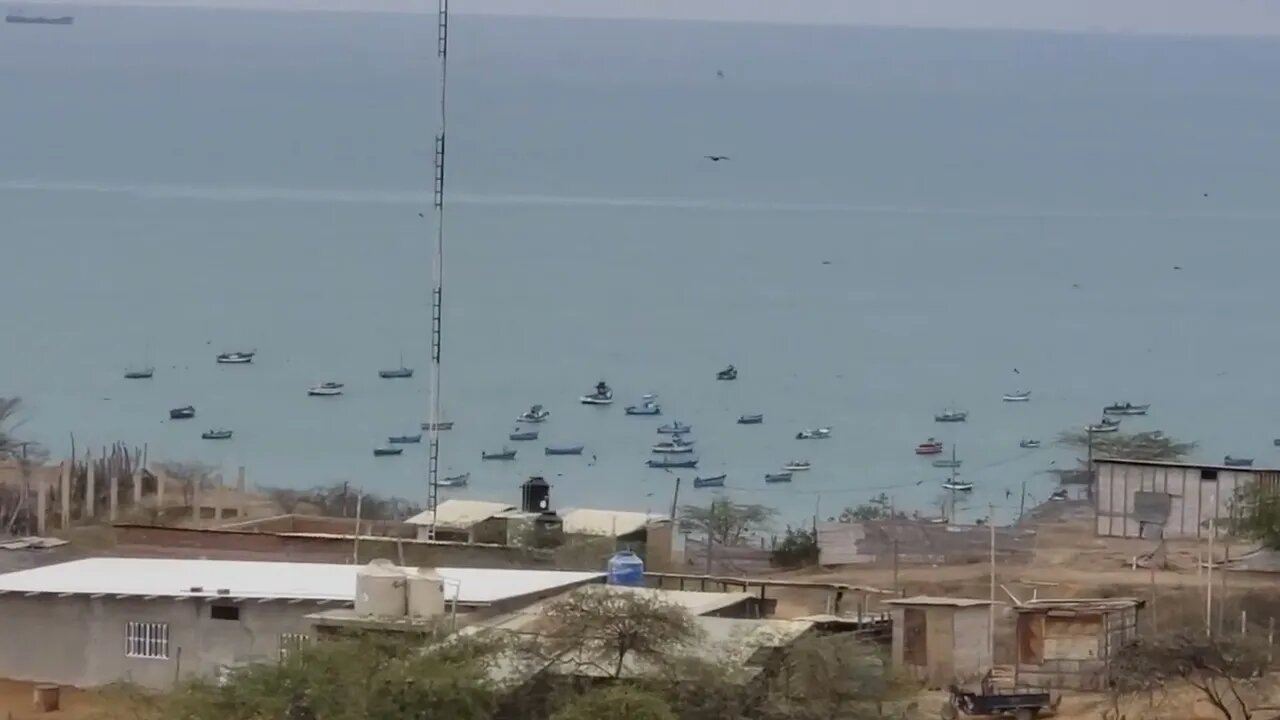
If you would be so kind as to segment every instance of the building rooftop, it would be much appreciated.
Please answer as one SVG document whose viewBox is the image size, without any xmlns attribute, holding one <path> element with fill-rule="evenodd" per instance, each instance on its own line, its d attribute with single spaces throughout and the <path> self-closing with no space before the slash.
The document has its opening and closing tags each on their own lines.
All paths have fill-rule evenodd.
<svg viewBox="0 0 1280 720">
<path fill-rule="evenodd" d="M 928 596 L 915 596 L 914 597 L 886 600 L 882 602 L 887 605 L 920 606 L 971 607 L 986 606 L 994 604 L 991 600 L 956 597 Z"/>
<path fill-rule="evenodd" d="M 563 524 L 563 532 L 570 534 L 587 534 L 614 537 L 628 535 L 643 529 L 651 523 L 670 520 L 666 515 L 637 512 L 576 508 L 563 510 L 560 514 Z"/>
<path fill-rule="evenodd" d="M 1211 464 L 1175 461 L 1151 460 L 1099 457 L 1094 457 L 1094 463 L 1101 463 L 1163 467 L 1169 467 L 1199 469 L 1206 469 L 1247 473 L 1280 472 L 1280 469 L 1263 467 L 1241 466 L 1231 466 L 1220 464 Z"/>
<path fill-rule="evenodd" d="M 357 565 L 312 563 L 175 559 L 89 558 L 0 575 L 0 595 L 8 593 L 136 597 L 209 598 L 354 602 Z M 506 569 L 442 568 L 433 568 L 445 581 L 447 598 L 464 605 L 489 605 L 503 600 L 565 588 L 602 578 L 604 573 Z"/>
<path fill-rule="evenodd" d="M 1145 601 L 1134 598 L 1067 598 L 1065 599 L 1037 599 L 1026 601 L 1019 605 L 1014 607 L 1015 611 L 1021 613 L 1052 612 L 1093 613 L 1128 609 L 1143 606 Z"/>
<path fill-rule="evenodd" d="M 517 509 L 512 504 L 499 502 L 450 498 L 438 505 L 435 517 L 437 526 L 465 529 L 505 512 Z M 415 525 L 431 525 L 431 511 L 425 511 L 405 520 L 405 523 Z"/>
</svg>

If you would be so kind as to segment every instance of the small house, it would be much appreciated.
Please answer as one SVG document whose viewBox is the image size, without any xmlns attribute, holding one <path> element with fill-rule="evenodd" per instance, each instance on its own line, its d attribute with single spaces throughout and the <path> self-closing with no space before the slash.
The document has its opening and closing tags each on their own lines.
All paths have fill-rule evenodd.
<svg viewBox="0 0 1280 720">
<path fill-rule="evenodd" d="M 1142 601 L 1130 598 L 1103 599 L 1055 599 L 1033 600 L 1013 608 L 1017 615 L 1015 683 L 1022 686 L 1099 690 L 1105 688 L 1110 660 L 1122 645 L 1136 636 Z"/>
<path fill-rule="evenodd" d="M 953 683 L 961 683 L 979 677 L 991 668 L 991 601 L 968 598 L 917 596 L 886 601 L 892 617 L 892 662 L 894 667 L 904 671 L 932 688 L 941 688 Z"/>
</svg>

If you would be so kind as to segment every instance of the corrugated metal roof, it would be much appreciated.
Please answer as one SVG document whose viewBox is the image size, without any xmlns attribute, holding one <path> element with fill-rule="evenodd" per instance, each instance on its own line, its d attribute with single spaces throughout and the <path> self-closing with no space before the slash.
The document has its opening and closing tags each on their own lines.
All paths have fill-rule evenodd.
<svg viewBox="0 0 1280 720">
<path fill-rule="evenodd" d="M 1066 598 L 1062 599 L 1036 599 L 1027 601 L 1013 608 L 1017 612 L 1052 612 L 1056 611 L 1099 612 L 1128 609 L 1142 606 L 1144 601 L 1134 598 Z"/>
<path fill-rule="evenodd" d="M 959 607 L 968 607 L 985 606 L 993 604 L 991 600 L 969 598 L 930 596 L 916 596 L 908 598 L 894 599 L 882 601 L 884 604 L 909 606 L 913 605 Z"/>
<path fill-rule="evenodd" d="M 515 510 L 515 506 L 506 503 L 476 500 L 448 499 L 438 505 L 436 513 L 436 526 L 465 529 L 505 512 Z M 408 524 L 419 525 L 431 525 L 431 512 L 425 511 L 404 521 Z"/>
<path fill-rule="evenodd" d="M 0 575 L 0 593 L 20 593 L 155 597 L 178 597 L 306 600 L 354 602 L 357 570 L 362 566 L 339 564 L 177 559 L 91 558 Z M 604 573 L 505 569 L 433 568 L 446 582 L 446 595 L 462 604 L 484 605 L 511 598 L 568 587 L 601 578 Z"/>
<path fill-rule="evenodd" d="M 668 517 L 664 515 L 636 512 L 577 508 L 560 511 L 564 532 L 571 534 L 588 534 L 615 537 L 626 535 L 639 531 L 652 522 L 667 521 Z"/>
<path fill-rule="evenodd" d="M 1134 465 L 1176 468 L 1207 469 L 1245 473 L 1269 473 L 1280 472 L 1277 468 L 1242 466 L 1231 466 L 1220 464 L 1206 464 L 1187 462 L 1099 457 L 1093 459 L 1095 464 L 1105 463 L 1116 465 Z"/>
</svg>

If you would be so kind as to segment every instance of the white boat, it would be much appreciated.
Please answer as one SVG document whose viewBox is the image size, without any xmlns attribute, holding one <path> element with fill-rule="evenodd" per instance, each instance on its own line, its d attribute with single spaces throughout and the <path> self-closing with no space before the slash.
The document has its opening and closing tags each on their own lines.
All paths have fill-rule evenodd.
<svg viewBox="0 0 1280 720">
<path fill-rule="evenodd" d="M 546 421 L 550 414 L 548 410 L 544 409 L 541 404 L 531 406 L 531 408 L 518 416 L 517 421 L 527 423 L 540 423 Z"/>
<path fill-rule="evenodd" d="M 687 441 L 677 435 L 673 435 L 670 440 L 661 442 L 651 446 L 651 451 L 656 453 L 673 454 L 691 453 L 693 451 L 694 441 Z"/>
<path fill-rule="evenodd" d="M 218 354 L 215 361 L 220 364 L 246 364 L 251 363 L 257 351 L 249 352 L 233 352 Z"/>
<path fill-rule="evenodd" d="M 1019 447 L 1025 449 L 1037 449 L 1041 447 L 1041 441 L 1034 439 L 1024 439 L 1019 442 Z"/>
<path fill-rule="evenodd" d="M 332 387 L 330 383 L 313 386 L 307 390 L 307 395 L 312 396 L 325 397 L 340 396 L 344 392 L 342 387 Z"/>
<path fill-rule="evenodd" d="M 822 427 L 814 429 L 805 429 L 796 434 L 796 439 L 826 439 L 830 437 L 831 431 L 830 427 Z"/>
<path fill-rule="evenodd" d="M 1017 391 L 1003 395 L 1002 400 L 1004 402 L 1028 402 L 1031 398 L 1031 391 L 1027 391 Z"/>
<path fill-rule="evenodd" d="M 783 469 L 788 472 L 807 471 L 811 469 L 811 463 L 807 461 L 791 461 L 785 465 Z"/>
<path fill-rule="evenodd" d="M 963 481 L 952 478 L 942 483 L 943 489 L 958 492 L 969 492 L 973 490 L 974 486 L 972 482 Z"/>
<path fill-rule="evenodd" d="M 1113 424 L 1104 423 L 1100 424 L 1091 424 L 1086 426 L 1087 433 L 1092 434 L 1098 434 L 1118 432 L 1120 428 L 1118 424 Z"/>
</svg>

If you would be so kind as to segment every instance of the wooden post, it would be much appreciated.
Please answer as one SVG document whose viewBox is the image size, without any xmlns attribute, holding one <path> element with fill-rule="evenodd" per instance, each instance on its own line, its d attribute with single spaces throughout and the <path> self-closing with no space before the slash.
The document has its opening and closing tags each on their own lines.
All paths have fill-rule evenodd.
<svg viewBox="0 0 1280 720">
<path fill-rule="evenodd" d="M 67 530 L 70 526 L 70 503 L 71 485 L 70 480 L 71 470 L 74 465 L 74 459 L 70 461 L 62 461 L 60 469 L 60 495 L 61 513 L 60 525 L 62 530 Z"/>
<path fill-rule="evenodd" d="M 115 523 L 117 517 L 117 513 L 119 482 L 118 473 L 109 468 L 109 495 L 108 518 L 109 522 Z"/>
<path fill-rule="evenodd" d="M 45 536 L 47 529 L 47 502 L 48 488 L 47 473 L 43 471 L 39 474 L 36 487 L 37 491 L 37 518 L 36 523 L 38 535 Z"/>
<path fill-rule="evenodd" d="M 91 455 L 91 450 L 86 448 L 85 456 L 87 469 L 85 494 L 83 500 L 82 511 L 81 515 L 82 519 L 91 519 L 94 517 L 95 503 L 95 476 L 96 468 Z"/>
</svg>

